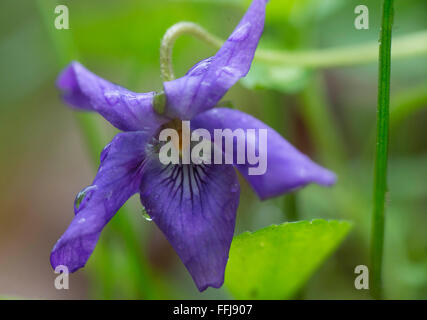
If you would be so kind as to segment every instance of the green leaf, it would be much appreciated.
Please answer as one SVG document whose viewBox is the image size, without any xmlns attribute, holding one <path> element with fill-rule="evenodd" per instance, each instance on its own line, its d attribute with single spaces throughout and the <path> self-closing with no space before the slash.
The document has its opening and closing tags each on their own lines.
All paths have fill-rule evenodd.
<svg viewBox="0 0 427 320">
<path fill-rule="evenodd" d="M 351 226 L 350 222 L 340 221 L 312 220 L 314 221 L 303 221 L 270 226 L 252 233 L 246 232 L 234 238 L 231 247 L 230 256 L 225 275 L 225 284 L 236 299 L 291 299 L 327 257 L 334 251 L 350 230 Z"/>
<path fill-rule="evenodd" d="M 254 63 L 247 76 L 240 81 L 246 87 L 250 89 L 270 89 L 279 91 L 285 93 L 295 93 L 303 89 L 308 82 L 310 72 L 303 69 L 284 66 L 271 66 L 261 63 Z"/>
</svg>

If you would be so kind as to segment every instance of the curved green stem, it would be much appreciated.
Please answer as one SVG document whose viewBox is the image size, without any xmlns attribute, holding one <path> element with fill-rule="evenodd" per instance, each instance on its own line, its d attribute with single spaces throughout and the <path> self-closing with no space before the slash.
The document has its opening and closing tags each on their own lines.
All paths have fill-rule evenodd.
<svg viewBox="0 0 427 320">
<path fill-rule="evenodd" d="M 269 63 L 281 64 L 318 69 L 350 66 L 375 62 L 378 57 L 378 45 L 377 41 L 358 45 L 334 48 L 303 51 L 281 51 L 259 50 L 255 57 L 257 60 Z M 395 48 L 392 54 L 393 58 L 403 58 L 427 54 L 427 31 L 423 31 L 400 37 L 394 40 Z"/>
<path fill-rule="evenodd" d="M 371 253 L 372 263 L 372 286 L 371 290 L 372 296 L 376 299 L 382 299 L 382 270 L 384 239 L 384 221 L 387 186 L 388 150 L 389 142 L 389 115 L 390 93 L 391 53 L 392 30 L 393 20 L 394 0 L 384 0 L 383 5 L 382 25 L 380 37 L 379 60 L 378 108 L 377 125 L 377 139 L 374 178 L 374 192 L 373 196 L 374 202 L 374 207 L 372 221 Z"/>
<path fill-rule="evenodd" d="M 349 66 L 374 62 L 378 59 L 378 43 L 372 42 L 363 44 L 351 46 L 334 48 L 303 51 L 267 50 L 258 49 L 255 58 L 258 61 L 273 64 L 287 65 L 317 69 Z M 162 40 L 160 52 L 160 57 L 161 71 L 164 81 L 174 80 L 174 74 L 172 64 L 172 52 L 173 46 L 178 37 L 185 34 L 193 36 L 202 41 L 216 48 L 220 48 L 224 42 L 223 40 L 210 33 L 201 26 L 191 22 L 180 22 L 168 29 Z M 402 58 L 420 55 L 427 54 L 427 31 L 423 31 L 408 35 L 395 39 L 395 48 L 393 52 L 393 58 Z"/>
<path fill-rule="evenodd" d="M 194 23 L 190 22 L 179 22 L 168 29 L 163 37 L 161 42 L 160 53 L 160 61 L 161 71 L 162 77 L 164 81 L 169 81 L 174 79 L 174 73 L 172 63 L 172 53 L 173 47 L 177 38 L 182 35 L 187 34 L 191 35 L 215 47 L 221 47 L 223 42 L 222 40 L 211 34 L 204 29 L 200 26 Z"/>
</svg>

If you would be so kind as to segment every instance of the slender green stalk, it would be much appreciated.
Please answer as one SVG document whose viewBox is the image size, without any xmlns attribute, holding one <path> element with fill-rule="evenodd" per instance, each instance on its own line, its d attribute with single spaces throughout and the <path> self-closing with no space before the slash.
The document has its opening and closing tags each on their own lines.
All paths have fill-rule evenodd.
<svg viewBox="0 0 427 320">
<path fill-rule="evenodd" d="M 382 292 L 382 271 L 384 238 L 385 206 L 387 187 L 388 149 L 389 143 L 389 115 L 390 93 L 391 53 L 392 28 L 393 22 L 394 0 L 384 0 L 383 4 L 382 23 L 380 37 L 379 60 L 379 71 L 377 123 L 377 138 L 375 164 L 374 179 L 374 191 L 373 195 L 374 205 L 372 220 L 371 255 L 372 261 L 371 260 L 372 267 L 371 271 L 372 277 L 371 294 L 376 299 L 381 299 L 383 295 Z"/>
<path fill-rule="evenodd" d="M 264 63 L 286 65 L 318 69 L 348 66 L 375 62 L 377 58 L 377 50 L 378 44 L 370 42 L 358 45 L 334 48 L 303 51 L 269 50 L 258 49 L 255 56 L 256 60 Z M 160 58 L 161 70 L 164 81 L 168 81 L 174 79 L 174 74 L 172 64 L 172 51 L 175 41 L 182 35 L 190 35 L 216 48 L 220 48 L 224 42 L 223 40 L 210 33 L 201 26 L 191 22 L 180 22 L 168 29 L 163 38 L 160 53 Z M 427 31 L 423 31 L 400 37 L 401 38 L 395 39 L 396 48 L 393 52 L 393 58 L 402 58 L 427 54 Z"/>
</svg>

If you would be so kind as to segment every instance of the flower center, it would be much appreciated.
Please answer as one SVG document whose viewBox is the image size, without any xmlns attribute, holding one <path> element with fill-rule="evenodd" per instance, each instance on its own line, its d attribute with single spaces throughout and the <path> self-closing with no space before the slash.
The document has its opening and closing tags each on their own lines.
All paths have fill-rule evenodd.
<svg viewBox="0 0 427 320">
<path fill-rule="evenodd" d="M 174 119 L 169 122 L 163 125 L 161 130 L 166 129 L 171 129 L 175 130 L 178 134 L 179 139 L 177 140 L 173 139 L 173 144 L 175 148 L 179 151 L 180 156 L 182 156 L 182 153 L 187 150 L 190 146 L 187 145 L 182 142 L 186 141 L 190 141 L 191 139 L 191 130 L 189 126 L 188 127 L 187 122 L 183 121 L 180 119 Z"/>
</svg>

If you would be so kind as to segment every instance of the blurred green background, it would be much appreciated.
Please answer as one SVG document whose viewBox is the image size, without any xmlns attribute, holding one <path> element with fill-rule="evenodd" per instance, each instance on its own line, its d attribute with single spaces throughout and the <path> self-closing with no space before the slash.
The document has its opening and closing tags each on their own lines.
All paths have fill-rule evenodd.
<svg viewBox="0 0 427 320">
<path fill-rule="evenodd" d="M 188 299 L 233 298 L 226 288 L 210 289 L 200 294 L 174 251 L 154 224 L 144 219 L 137 197 L 129 201 L 126 212 L 121 212 L 103 232 L 101 242 L 85 269 L 70 276 L 70 290 L 57 291 L 53 284 L 55 276 L 49 264 L 50 250 L 72 219 L 74 196 L 85 186 L 91 184 L 95 170 L 90 154 L 99 154 L 101 148 L 89 151 L 73 111 L 61 102 L 53 82 L 63 66 L 72 59 L 77 59 L 98 75 L 137 92 L 160 91 L 162 86 L 159 70 L 159 47 L 162 36 L 169 27 L 180 21 L 196 22 L 214 34 L 224 39 L 230 34 L 250 2 L 243 0 L 128 0 L 54 1 L 2 0 L 0 6 L 0 296 L 30 298 L 173 298 Z M 355 265 L 369 265 L 369 246 L 377 85 L 377 63 L 322 69 L 289 66 L 264 70 L 264 66 L 255 60 L 253 72 L 226 94 L 225 100 L 231 100 L 235 107 L 258 117 L 281 133 L 293 144 L 339 176 L 338 184 L 330 190 L 311 185 L 297 193 L 294 198 L 284 197 L 260 202 L 243 180 L 236 234 L 293 219 L 288 203 L 295 199 L 298 210 L 297 220 L 324 219 L 345 219 L 353 222 L 353 230 L 340 247 L 315 273 L 296 296 L 308 299 L 369 299 L 368 292 L 354 289 Z M 384 269 L 385 298 L 402 299 L 427 299 L 427 125 L 427 55 L 393 60 L 392 71 L 392 123 Z M 261 48 L 300 50 L 349 46 L 378 41 L 381 0 L 270 0 Z M 427 2 L 423 0 L 396 0 L 394 38 L 427 29 Z M 174 51 L 175 74 L 182 75 L 196 62 L 215 53 L 216 49 L 185 35 L 177 41 Z M 59 3 L 69 7 L 70 30 L 54 30 L 54 8 Z M 356 30 L 354 8 L 361 3 L 370 9 L 370 30 Z M 103 142 L 108 142 L 115 133 L 111 126 L 95 115 L 90 115 Z"/>
</svg>

